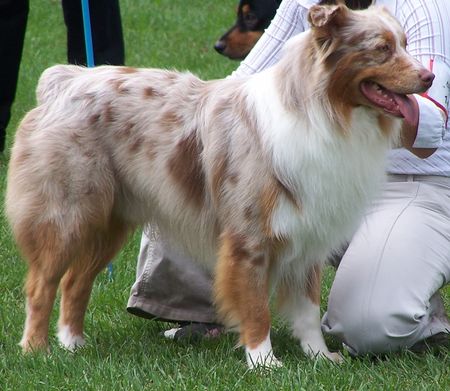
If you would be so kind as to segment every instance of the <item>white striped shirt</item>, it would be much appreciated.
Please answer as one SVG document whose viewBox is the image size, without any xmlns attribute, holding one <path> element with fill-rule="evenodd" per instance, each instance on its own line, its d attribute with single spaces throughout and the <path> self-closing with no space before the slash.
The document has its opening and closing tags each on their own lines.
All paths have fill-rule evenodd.
<svg viewBox="0 0 450 391">
<path fill-rule="evenodd" d="M 400 22 L 406 32 L 408 44 L 407 50 L 427 67 L 435 73 L 436 77 L 431 88 L 428 92 L 428 99 L 416 95 L 419 106 L 419 124 L 417 137 L 413 146 L 427 148 L 438 148 L 436 152 L 427 159 L 420 159 L 404 148 L 395 149 L 390 152 L 389 159 L 388 172 L 396 174 L 414 174 L 450 176 L 450 136 L 446 126 L 447 119 L 445 111 L 449 112 L 450 104 L 449 100 L 450 94 L 450 0 L 375 0 L 375 5 L 383 5 L 389 9 Z M 317 3 L 317 0 L 283 0 L 272 23 L 247 57 L 232 75 L 236 76 L 252 74 L 260 71 L 272 65 L 278 61 L 284 42 L 294 35 L 301 33 L 309 29 L 307 14 L 310 6 Z"/>
</svg>

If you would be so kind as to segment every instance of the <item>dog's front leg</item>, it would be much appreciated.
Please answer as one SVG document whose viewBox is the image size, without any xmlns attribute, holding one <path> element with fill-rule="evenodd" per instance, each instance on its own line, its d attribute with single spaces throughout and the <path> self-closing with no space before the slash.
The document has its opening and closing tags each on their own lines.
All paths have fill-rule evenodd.
<svg viewBox="0 0 450 391">
<path fill-rule="evenodd" d="M 268 287 L 269 281 L 269 258 L 266 252 L 258 245 L 252 245 L 250 239 L 241 234 L 225 233 L 221 239 L 221 244 L 216 272 L 215 285 L 215 296 L 218 312 L 228 326 L 233 327 L 238 326 L 240 333 L 240 344 L 245 346 L 247 363 L 250 368 L 261 367 L 274 367 L 282 365 L 274 356 L 270 339 L 270 320 Z"/>
<path fill-rule="evenodd" d="M 324 357 L 336 362 L 342 362 L 342 356 L 338 353 L 333 353 L 328 350 L 321 330 L 320 319 L 320 299 L 321 277 L 321 268 L 318 264 L 311 267 L 307 274 L 305 279 L 299 280 L 290 276 L 286 279 L 282 279 L 279 284 L 278 289 L 278 307 L 281 314 L 291 323 L 293 335 L 300 340 L 301 346 L 305 354 L 312 358 L 317 358 Z"/>
</svg>

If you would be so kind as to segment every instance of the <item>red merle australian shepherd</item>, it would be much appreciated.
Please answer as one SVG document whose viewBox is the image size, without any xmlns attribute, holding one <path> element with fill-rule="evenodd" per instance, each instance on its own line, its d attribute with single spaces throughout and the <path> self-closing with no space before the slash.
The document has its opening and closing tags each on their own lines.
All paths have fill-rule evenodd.
<svg viewBox="0 0 450 391">
<path fill-rule="evenodd" d="M 405 35 L 397 21 L 385 9 L 373 7 L 363 11 L 351 11 L 343 5 L 311 7 L 309 15 L 311 30 L 288 41 L 284 56 L 276 66 L 248 78 L 203 81 L 191 74 L 164 70 L 106 66 L 88 69 L 69 65 L 54 66 L 43 73 L 37 88 L 37 106 L 26 115 L 17 131 L 9 168 L 6 201 L 7 214 L 18 246 L 28 263 L 26 321 L 21 345 L 25 351 L 48 348 L 49 319 L 59 285 L 62 294 L 58 337 L 69 350 L 83 344 L 83 321 L 94 279 L 120 249 L 133 229 L 152 220 L 163 231 L 170 232 L 191 256 L 214 270 L 216 308 L 226 325 L 238 328 L 249 367 L 280 365 L 273 354 L 270 337 L 269 291 L 278 295 L 278 308 L 288 321 L 307 356 L 323 356 L 338 362 L 341 356 L 328 350 L 320 330 L 319 313 L 320 269 L 328 254 L 350 237 L 383 176 L 386 150 L 397 139 L 403 115 L 408 111 L 406 94 L 425 92 L 434 77 L 405 51 Z"/>
</svg>

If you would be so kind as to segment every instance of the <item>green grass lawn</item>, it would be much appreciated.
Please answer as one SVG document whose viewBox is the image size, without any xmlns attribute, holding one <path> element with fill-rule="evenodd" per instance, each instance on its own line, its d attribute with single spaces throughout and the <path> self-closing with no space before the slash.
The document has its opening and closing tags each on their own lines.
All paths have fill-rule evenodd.
<svg viewBox="0 0 450 391">
<path fill-rule="evenodd" d="M 52 354 L 22 355 L 17 344 L 21 337 L 24 318 L 24 297 L 21 291 L 26 268 L 16 250 L 5 219 L 0 213 L 0 390 L 250 390 L 422 390 L 450 390 L 450 359 L 448 350 L 418 355 L 406 352 L 391 355 L 387 358 L 376 360 L 367 358 L 353 359 L 347 357 L 344 364 L 338 366 L 322 361 L 314 362 L 305 358 L 286 326 L 275 319 L 273 333 L 274 352 L 285 363 L 283 368 L 270 372 L 247 372 L 242 349 L 234 349 L 235 336 L 229 335 L 214 341 L 206 341 L 194 344 L 178 344 L 163 339 L 159 334 L 168 324 L 145 320 L 128 314 L 125 309 L 130 287 L 133 283 L 140 233 L 134 235 L 115 261 L 114 280 L 110 282 L 105 272 L 96 281 L 86 319 L 87 346 L 75 353 L 69 353 L 58 347 L 53 334 L 51 338 Z M 180 70 L 188 69 L 204 78 L 216 78 L 228 75 L 238 64 L 214 53 L 213 45 L 218 36 L 233 22 L 237 0 L 216 1 L 212 0 L 121 0 L 127 64 L 133 66 L 176 68 Z M 18 120 L 34 105 L 34 91 L 39 76 L 44 69 L 52 64 L 65 62 L 65 32 L 59 0 L 32 0 L 30 15 L 17 95 L 7 141 L 10 147 Z M 8 156 L 8 151 L 0 159 L 1 204 L 3 204 Z M 333 277 L 333 270 L 327 269 L 323 292 L 324 302 Z M 51 326 L 54 331 L 58 313 L 55 309 Z M 328 340 L 333 349 L 341 348 L 335 341 Z M 450 290 L 445 288 L 447 306 L 450 300 Z"/>
</svg>

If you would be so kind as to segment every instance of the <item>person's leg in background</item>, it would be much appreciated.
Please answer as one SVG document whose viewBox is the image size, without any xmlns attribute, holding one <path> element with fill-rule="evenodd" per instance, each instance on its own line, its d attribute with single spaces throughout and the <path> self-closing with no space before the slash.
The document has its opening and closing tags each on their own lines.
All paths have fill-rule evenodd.
<svg viewBox="0 0 450 391">
<path fill-rule="evenodd" d="M 105 64 L 116 65 L 123 65 L 125 60 L 123 35 L 120 10 L 119 4 L 119 0 L 96 0 L 89 2 L 94 58 L 95 65 Z M 67 54 L 69 63 L 81 65 L 86 65 L 86 56 L 81 0 L 62 0 L 64 19 L 67 29 Z"/>
<path fill-rule="evenodd" d="M 0 40 L 0 134 L 0 154 L 5 149 L 6 131 L 10 119 L 11 109 L 15 96 L 24 40 L 29 8 L 29 0 L 0 0 L 0 35 L 2 38 Z"/>
<path fill-rule="evenodd" d="M 446 178 L 448 186 L 422 182 L 391 182 L 387 184 L 382 197 L 367 214 L 344 255 L 338 269 L 329 295 L 328 308 L 322 322 L 324 332 L 333 335 L 343 342 L 352 354 L 384 353 L 405 348 L 413 348 L 430 337 L 442 336 L 448 342 L 450 323 L 443 309 L 439 289 L 450 281 L 450 179 Z"/>
</svg>

